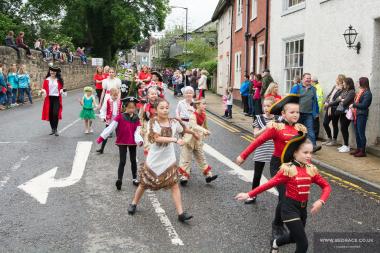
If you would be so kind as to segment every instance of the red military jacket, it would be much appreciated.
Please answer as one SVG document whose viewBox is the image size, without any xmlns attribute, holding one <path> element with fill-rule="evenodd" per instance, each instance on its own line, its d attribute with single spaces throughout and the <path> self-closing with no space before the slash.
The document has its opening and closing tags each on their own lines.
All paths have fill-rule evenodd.
<svg viewBox="0 0 380 253">
<path fill-rule="evenodd" d="M 295 136 L 297 136 L 299 131 L 306 133 L 308 131 L 304 125 L 297 123 L 293 125 L 289 125 L 288 123 L 276 122 L 272 121 L 267 124 L 267 130 L 265 131 L 248 146 L 240 155 L 244 160 L 257 148 L 267 141 L 272 139 L 274 143 L 274 151 L 273 156 L 277 157 L 281 157 L 282 153 L 287 142 Z"/>
<path fill-rule="evenodd" d="M 251 198 L 254 197 L 260 193 L 280 184 L 285 184 L 286 190 L 285 196 L 287 197 L 300 202 L 304 202 L 307 201 L 310 193 L 311 184 L 314 183 L 320 186 L 322 190 L 322 193 L 319 199 L 325 203 L 329 197 L 331 190 L 329 183 L 319 174 L 317 169 L 314 165 L 310 164 L 302 165 L 295 162 L 290 163 L 282 164 L 278 173 L 271 179 L 266 183 L 256 188 L 248 193 Z"/>
<path fill-rule="evenodd" d="M 46 92 L 46 96 L 43 103 L 42 118 L 42 120 L 49 121 L 50 102 L 49 95 L 49 80 L 47 79 L 45 79 L 43 83 L 42 87 Z M 63 86 L 61 82 L 57 80 L 58 84 L 59 98 L 59 102 L 58 119 L 61 120 L 62 118 L 62 96 L 60 93 L 60 92 L 63 88 Z"/>
</svg>

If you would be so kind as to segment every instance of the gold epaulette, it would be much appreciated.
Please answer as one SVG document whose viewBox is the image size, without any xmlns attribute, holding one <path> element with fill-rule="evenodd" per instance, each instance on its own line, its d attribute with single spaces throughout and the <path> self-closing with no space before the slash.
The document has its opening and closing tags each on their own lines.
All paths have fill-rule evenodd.
<svg viewBox="0 0 380 253">
<path fill-rule="evenodd" d="M 316 175 L 317 174 L 319 174 L 318 170 L 316 166 L 312 164 L 307 164 L 306 167 L 306 172 L 312 177 Z"/>
<path fill-rule="evenodd" d="M 304 133 L 307 133 L 307 129 L 303 124 L 297 123 L 294 125 L 294 128 L 298 131 L 300 131 Z"/>
<path fill-rule="evenodd" d="M 296 166 L 292 163 L 291 162 L 289 163 L 284 163 L 280 166 L 280 170 L 282 170 L 284 175 L 290 177 L 296 176 L 297 174 L 297 170 Z"/>
<path fill-rule="evenodd" d="M 285 123 L 277 122 L 273 121 L 269 121 L 267 124 L 268 129 L 269 128 L 273 128 L 277 130 L 281 130 L 285 129 Z"/>
</svg>

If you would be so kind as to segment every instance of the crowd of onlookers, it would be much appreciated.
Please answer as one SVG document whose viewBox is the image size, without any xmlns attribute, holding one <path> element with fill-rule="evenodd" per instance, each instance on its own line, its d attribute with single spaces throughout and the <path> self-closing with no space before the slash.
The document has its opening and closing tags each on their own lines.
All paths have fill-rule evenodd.
<svg viewBox="0 0 380 253">
<path fill-rule="evenodd" d="M 342 74 L 338 75 L 335 83 L 326 97 L 324 96 L 322 88 L 318 81 L 317 77 L 313 76 L 309 73 L 303 73 L 302 79 L 295 76 L 289 94 L 300 94 L 300 117 L 299 122 L 306 126 L 308 133 L 308 137 L 313 143 L 315 152 L 322 148 L 316 143 L 320 133 L 320 118 L 323 118 L 323 126 L 327 136 L 327 140 L 321 143 L 322 145 L 331 146 L 338 146 L 337 138 L 339 131 L 342 133 L 343 141 L 342 145 L 336 149 L 341 153 L 349 153 L 357 157 L 361 157 L 366 156 L 366 137 L 365 132 L 369 109 L 372 101 L 372 95 L 367 77 L 361 77 L 358 81 L 356 87 L 353 79 Z M 262 114 L 262 101 L 267 98 L 273 98 L 274 102 L 279 100 L 283 97 L 279 93 L 279 86 L 273 80 L 268 69 L 261 74 L 256 74 L 246 75 L 245 79 L 241 85 L 240 92 L 242 98 L 243 112 L 246 116 L 252 116 Z M 232 117 L 232 89 L 227 89 L 224 98 L 224 102 L 226 106 L 226 112 L 224 116 L 230 118 Z M 357 149 L 351 150 L 349 143 L 349 127 L 352 121 L 355 130 Z M 331 122 L 334 130 L 331 131 L 330 124 Z"/>
<path fill-rule="evenodd" d="M 75 53 L 71 51 L 70 47 L 66 45 L 62 46 L 58 43 L 53 42 L 48 44 L 45 39 L 38 38 L 34 44 L 34 49 L 41 52 L 44 61 L 55 61 L 63 63 L 65 62 L 72 63 L 75 55 L 80 57 L 82 63 L 87 65 L 87 57 L 85 53 L 85 48 L 78 47 Z M 20 49 L 24 49 L 28 58 L 34 59 L 31 53 L 29 46 L 25 44 L 24 39 L 25 33 L 21 31 L 15 40 L 13 31 L 9 31 L 5 39 L 5 45 L 14 49 L 17 53 L 18 59 L 21 59 Z"/>
</svg>

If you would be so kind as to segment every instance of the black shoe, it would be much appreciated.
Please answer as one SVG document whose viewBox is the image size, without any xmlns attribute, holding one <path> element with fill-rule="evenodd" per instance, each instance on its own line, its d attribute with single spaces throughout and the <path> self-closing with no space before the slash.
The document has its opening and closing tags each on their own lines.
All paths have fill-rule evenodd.
<svg viewBox="0 0 380 253">
<path fill-rule="evenodd" d="M 180 182 L 181 186 L 186 186 L 188 182 L 188 180 L 186 179 L 180 179 Z"/>
<path fill-rule="evenodd" d="M 317 151 L 321 150 L 322 147 L 318 145 L 314 147 L 313 148 L 313 153 L 317 152 Z"/>
<path fill-rule="evenodd" d="M 99 149 L 95 151 L 99 153 L 99 154 L 103 154 L 103 149 Z"/>
<path fill-rule="evenodd" d="M 247 201 L 246 199 L 244 203 L 247 204 L 254 204 L 256 201 L 256 197 L 252 197 L 254 198 L 248 198 Z"/>
<path fill-rule="evenodd" d="M 139 181 L 137 179 L 133 179 L 132 182 L 134 186 L 138 186 L 139 185 Z"/>
<path fill-rule="evenodd" d="M 286 229 L 282 226 L 276 225 L 272 225 L 272 239 L 277 239 L 281 237 L 286 234 Z"/>
<path fill-rule="evenodd" d="M 218 175 L 212 175 L 214 176 L 209 176 L 205 178 L 206 183 L 209 183 L 217 179 Z"/>
<path fill-rule="evenodd" d="M 134 215 L 136 211 L 137 205 L 135 204 L 130 204 L 127 210 L 129 215 Z"/>
<path fill-rule="evenodd" d="M 181 213 L 183 214 L 178 215 L 178 219 L 180 222 L 184 222 L 191 219 L 192 217 L 193 219 L 193 216 L 188 214 L 185 212 Z"/>
<path fill-rule="evenodd" d="M 53 128 L 52 131 L 49 135 L 54 135 L 55 134 L 55 130 Z"/>
<path fill-rule="evenodd" d="M 121 190 L 122 182 L 122 180 L 118 179 L 115 184 L 117 189 L 117 190 Z"/>
<path fill-rule="evenodd" d="M 59 136 L 59 134 L 56 128 L 55 130 L 54 136 L 55 134 L 55 136 Z"/>
</svg>

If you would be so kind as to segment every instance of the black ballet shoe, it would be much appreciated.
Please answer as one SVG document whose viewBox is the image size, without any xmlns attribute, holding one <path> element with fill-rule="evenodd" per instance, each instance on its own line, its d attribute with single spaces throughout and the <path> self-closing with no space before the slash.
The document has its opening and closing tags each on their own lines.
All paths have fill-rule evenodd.
<svg viewBox="0 0 380 253">
<path fill-rule="evenodd" d="M 99 154 L 103 154 L 104 150 L 103 152 L 103 149 L 99 149 L 95 151 L 99 153 Z"/>
<path fill-rule="evenodd" d="M 183 212 L 182 214 L 178 215 L 178 219 L 180 222 L 184 222 L 193 218 L 193 216 L 188 214 L 189 213 Z"/>
<path fill-rule="evenodd" d="M 188 180 L 186 179 L 180 179 L 180 185 L 182 186 L 186 186 L 188 182 Z"/>
<path fill-rule="evenodd" d="M 117 190 L 121 190 L 122 182 L 122 180 L 118 179 L 115 184 L 117 189 Z"/>
<path fill-rule="evenodd" d="M 136 179 L 133 179 L 132 182 L 134 186 L 138 186 L 140 182 Z"/>
<path fill-rule="evenodd" d="M 54 135 L 55 134 L 55 130 L 53 128 L 52 131 L 49 135 Z"/>
<path fill-rule="evenodd" d="M 214 175 L 212 176 L 207 176 L 205 179 L 206 183 L 209 183 L 217 179 L 218 175 Z"/>
<path fill-rule="evenodd" d="M 136 211 L 137 207 L 137 205 L 135 204 L 130 204 L 127 210 L 129 215 L 134 215 Z"/>
<path fill-rule="evenodd" d="M 252 198 L 248 198 L 247 201 L 246 199 L 244 203 L 247 204 L 254 204 L 256 201 L 256 197 Z"/>
</svg>

